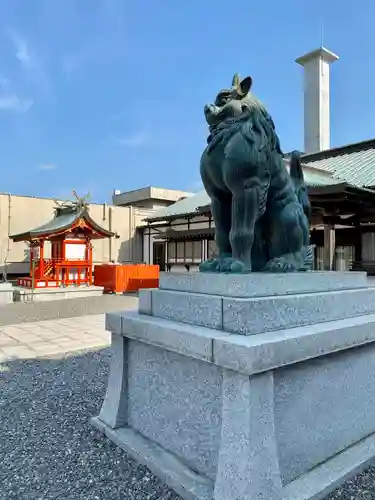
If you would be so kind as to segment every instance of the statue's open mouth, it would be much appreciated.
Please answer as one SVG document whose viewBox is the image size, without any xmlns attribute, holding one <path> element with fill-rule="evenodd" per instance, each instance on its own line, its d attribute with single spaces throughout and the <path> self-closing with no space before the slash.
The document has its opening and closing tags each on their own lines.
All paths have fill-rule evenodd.
<svg viewBox="0 0 375 500">
<path fill-rule="evenodd" d="M 215 125 L 223 119 L 222 115 L 221 108 L 218 107 L 214 105 L 209 104 L 204 107 L 204 112 L 206 120 L 209 126 Z"/>
</svg>

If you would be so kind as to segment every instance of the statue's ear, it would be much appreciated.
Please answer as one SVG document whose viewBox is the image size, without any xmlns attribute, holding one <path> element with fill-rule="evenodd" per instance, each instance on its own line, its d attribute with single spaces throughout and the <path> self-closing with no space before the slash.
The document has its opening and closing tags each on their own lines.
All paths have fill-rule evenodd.
<svg viewBox="0 0 375 500">
<path fill-rule="evenodd" d="M 249 76 L 248 76 L 240 82 L 240 83 L 237 87 L 237 94 L 242 98 L 246 96 L 250 90 L 252 85 L 252 78 Z"/>
<path fill-rule="evenodd" d="M 233 88 L 237 88 L 239 86 L 240 82 L 240 77 L 238 73 L 235 73 L 232 80 L 232 86 Z"/>
</svg>

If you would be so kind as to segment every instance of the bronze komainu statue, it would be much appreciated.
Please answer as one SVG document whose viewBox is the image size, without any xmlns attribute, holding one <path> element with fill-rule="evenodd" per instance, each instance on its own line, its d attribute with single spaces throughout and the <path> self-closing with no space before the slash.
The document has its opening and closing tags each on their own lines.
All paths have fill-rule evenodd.
<svg viewBox="0 0 375 500">
<path fill-rule="evenodd" d="M 250 92 L 252 81 L 250 76 L 241 81 L 235 74 L 231 87 L 219 92 L 214 104 L 206 105 L 204 109 L 206 119 L 210 129 L 207 146 L 202 156 L 200 168 L 203 184 L 211 199 L 212 213 L 215 224 L 215 236 L 218 249 L 218 258 L 202 262 L 200 272 L 220 272 L 243 273 L 254 271 L 285 272 L 308 270 L 312 267 L 313 251 L 309 244 L 309 219 L 311 210 L 298 153 L 293 153 L 291 158 L 290 173 L 287 171 L 273 121 L 262 103 Z"/>
</svg>

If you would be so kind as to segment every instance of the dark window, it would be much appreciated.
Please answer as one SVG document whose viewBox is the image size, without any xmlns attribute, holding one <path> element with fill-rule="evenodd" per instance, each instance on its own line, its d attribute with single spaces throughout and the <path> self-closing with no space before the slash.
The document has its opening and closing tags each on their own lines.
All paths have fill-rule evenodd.
<svg viewBox="0 0 375 500">
<path fill-rule="evenodd" d="M 175 261 L 176 259 L 176 242 L 172 241 L 171 241 L 169 242 L 168 243 L 168 261 Z"/>
</svg>

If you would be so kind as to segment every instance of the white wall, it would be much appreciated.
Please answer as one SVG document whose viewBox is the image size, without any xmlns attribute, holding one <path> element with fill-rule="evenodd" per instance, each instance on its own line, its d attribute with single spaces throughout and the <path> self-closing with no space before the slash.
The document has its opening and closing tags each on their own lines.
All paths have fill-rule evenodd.
<svg viewBox="0 0 375 500">
<path fill-rule="evenodd" d="M 8 236 L 30 230 L 48 222 L 53 218 L 55 202 L 51 199 L 12 195 L 0 193 L 0 275 L 6 269 L 9 274 L 23 274 L 29 272 L 29 249 L 27 243 L 23 242 L 14 243 Z M 93 257 L 94 263 L 105 263 L 111 260 L 119 262 L 141 261 L 141 246 L 136 229 L 145 217 L 149 216 L 153 212 L 131 207 L 116 207 L 105 204 L 90 204 L 89 212 L 94 221 L 104 228 L 118 234 L 119 237 L 107 238 L 93 241 Z M 49 244 L 46 244 L 45 258 L 50 257 Z"/>
</svg>

